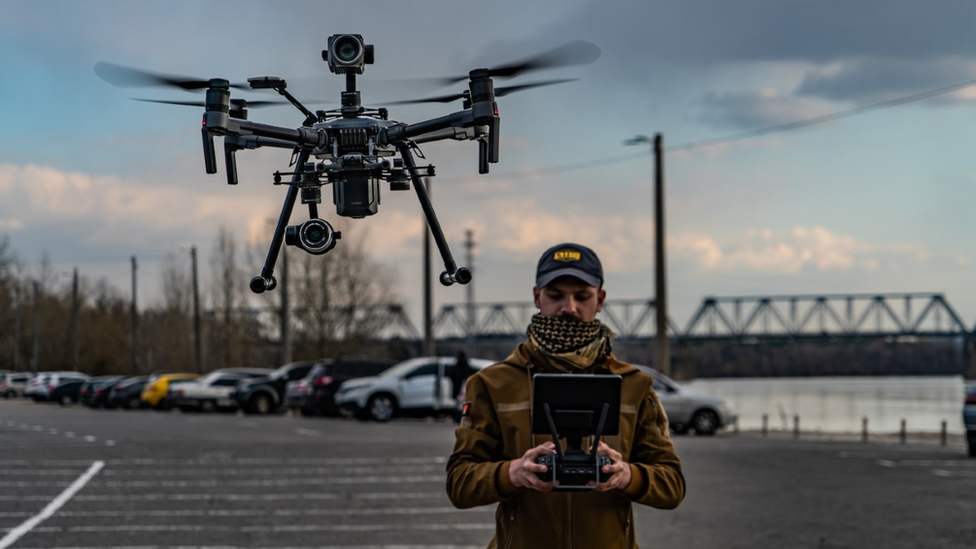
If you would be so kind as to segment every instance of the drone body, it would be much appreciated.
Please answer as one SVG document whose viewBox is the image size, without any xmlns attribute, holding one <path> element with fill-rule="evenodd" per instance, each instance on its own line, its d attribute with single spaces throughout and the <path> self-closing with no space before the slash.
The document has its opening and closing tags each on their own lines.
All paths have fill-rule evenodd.
<svg viewBox="0 0 976 549">
<path fill-rule="evenodd" d="M 332 200 L 338 216 L 362 218 L 378 212 L 382 183 L 388 183 L 392 191 L 408 190 L 413 186 L 446 268 L 439 278 L 443 285 L 470 283 L 471 271 L 456 265 L 427 192 L 423 178 L 435 175 L 434 166 L 417 166 L 413 155 L 420 143 L 449 139 L 479 142 L 479 173 L 489 173 L 489 164 L 499 162 L 499 117 L 496 97 L 528 88 L 566 82 L 558 80 L 495 89 L 491 76 L 513 76 L 524 70 L 590 62 L 599 55 L 599 49 L 589 43 L 575 42 L 522 63 L 493 69 L 476 69 L 467 74 L 468 88 L 464 93 L 398 103 L 465 101 L 463 110 L 411 125 L 389 120 L 386 108 L 364 108 L 355 80 L 373 60 L 373 47 L 356 34 L 340 34 L 329 37 L 327 50 L 321 52 L 332 72 L 347 78 L 339 109 L 311 112 L 287 91 L 285 79 L 269 76 L 250 78 L 245 86 L 217 78 L 206 80 L 170 77 L 104 63 L 95 66 L 100 77 L 116 85 L 164 85 L 190 89 L 207 89 L 201 130 L 206 173 L 213 174 L 218 170 L 213 137 L 223 137 L 227 182 L 237 185 L 236 151 L 270 146 L 293 150 L 292 172 L 274 172 L 274 183 L 289 186 L 262 272 L 251 280 L 250 289 L 258 294 L 276 287 L 273 271 L 282 244 L 297 246 L 311 254 L 324 254 L 333 248 L 341 236 L 318 212 L 323 185 L 332 185 Z M 307 117 L 301 127 L 294 129 L 248 121 L 248 107 L 263 106 L 279 102 L 231 99 L 231 89 L 275 90 Z M 299 225 L 287 225 L 298 197 L 309 209 L 309 219 Z M 144 100 L 179 105 L 200 105 L 193 102 Z"/>
</svg>

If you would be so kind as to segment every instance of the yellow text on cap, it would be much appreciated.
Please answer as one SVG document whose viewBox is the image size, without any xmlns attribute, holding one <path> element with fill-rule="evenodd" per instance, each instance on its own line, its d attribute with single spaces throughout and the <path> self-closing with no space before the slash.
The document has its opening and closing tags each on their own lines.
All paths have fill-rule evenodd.
<svg viewBox="0 0 976 549">
<path fill-rule="evenodd" d="M 579 261 L 581 258 L 581 254 L 579 251 L 566 249 L 555 252 L 553 259 L 557 261 L 562 261 L 566 262 L 573 261 Z"/>
</svg>

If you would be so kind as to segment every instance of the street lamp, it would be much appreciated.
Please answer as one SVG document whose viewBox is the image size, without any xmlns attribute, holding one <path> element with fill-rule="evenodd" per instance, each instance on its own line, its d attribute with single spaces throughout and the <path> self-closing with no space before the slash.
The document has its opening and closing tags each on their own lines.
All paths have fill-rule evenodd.
<svg viewBox="0 0 976 549">
<path fill-rule="evenodd" d="M 652 139 L 643 135 L 638 135 L 624 141 L 624 145 L 639 145 L 652 143 L 652 150 L 654 157 L 654 183 L 655 251 L 655 307 L 656 319 L 655 348 L 655 359 L 657 369 L 666 375 L 671 375 L 670 345 L 667 330 L 667 306 L 665 244 L 663 157 L 663 136 L 659 133 Z"/>
</svg>

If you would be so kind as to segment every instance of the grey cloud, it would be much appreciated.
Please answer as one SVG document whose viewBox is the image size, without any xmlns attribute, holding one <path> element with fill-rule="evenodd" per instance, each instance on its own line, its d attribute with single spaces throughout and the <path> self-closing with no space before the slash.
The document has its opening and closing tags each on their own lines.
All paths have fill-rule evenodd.
<svg viewBox="0 0 976 549">
<path fill-rule="evenodd" d="M 834 101 L 852 101 L 859 104 L 873 103 L 972 80 L 976 75 L 973 62 L 955 58 L 932 61 L 922 61 L 885 58 L 860 58 L 843 64 L 840 70 L 826 73 L 819 71 L 808 74 L 795 92 L 799 95 L 817 97 Z"/>
<path fill-rule="evenodd" d="M 910 0 L 801 0 L 785 2 L 781 0 L 751 0 L 747 2 L 730 2 L 726 0 L 703 0 L 690 2 L 646 1 L 615 3 L 594 0 L 577 12 L 567 14 L 563 25 L 587 29 L 604 43 L 616 43 L 626 49 L 669 63 L 709 64 L 745 61 L 799 61 L 822 63 L 859 56 L 882 56 L 910 59 L 923 59 L 954 55 L 976 56 L 976 41 L 972 41 L 972 27 L 976 17 L 976 4 L 968 0 L 948 0 L 925 2 Z"/>
<path fill-rule="evenodd" d="M 702 122 L 715 128 L 750 129 L 773 126 L 829 114 L 832 110 L 813 100 L 787 95 L 755 91 L 724 93 L 708 93 L 700 103 L 701 110 L 699 117 Z"/>
</svg>

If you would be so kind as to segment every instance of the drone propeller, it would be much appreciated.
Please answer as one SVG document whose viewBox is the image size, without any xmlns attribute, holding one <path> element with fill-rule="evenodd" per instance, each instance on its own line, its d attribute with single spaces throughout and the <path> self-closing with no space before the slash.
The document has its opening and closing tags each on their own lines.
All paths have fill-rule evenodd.
<svg viewBox="0 0 976 549">
<path fill-rule="evenodd" d="M 600 57 L 601 51 L 599 47 L 589 42 L 577 40 L 555 48 L 519 62 L 488 69 L 491 77 L 513 77 L 525 72 L 544 69 L 587 64 L 594 62 Z M 468 79 L 468 75 L 454 77 L 438 78 L 432 80 L 443 85 L 448 85 Z"/>
<path fill-rule="evenodd" d="M 164 100 L 137 98 L 130 98 L 137 101 L 183 106 L 200 107 L 205 107 L 205 101 L 186 101 Z M 246 101 L 247 108 L 259 108 L 278 105 L 286 105 L 291 104 L 287 101 L 271 100 L 258 100 L 256 101 Z"/>
<path fill-rule="evenodd" d="M 97 62 L 94 69 L 96 74 L 105 81 L 117 87 L 150 87 L 154 86 L 173 87 L 189 91 L 204 90 L 210 86 L 210 80 L 196 78 L 186 76 L 162 74 L 105 62 Z M 250 90 L 250 86 L 246 83 L 230 83 L 231 88 Z"/>
<path fill-rule="evenodd" d="M 499 87 L 494 89 L 494 93 L 496 97 L 502 97 L 521 90 L 576 81 L 580 79 L 558 79 L 556 80 L 544 81 L 519 85 Z M 467 97 L 468 92 L 459 93 L 418 99 L 389 102 L 385 104 L 396 105 L 428 103 L 447 103 Z"/>
</svg>

